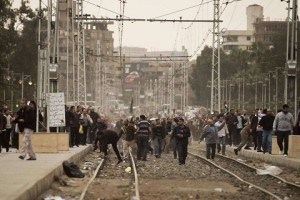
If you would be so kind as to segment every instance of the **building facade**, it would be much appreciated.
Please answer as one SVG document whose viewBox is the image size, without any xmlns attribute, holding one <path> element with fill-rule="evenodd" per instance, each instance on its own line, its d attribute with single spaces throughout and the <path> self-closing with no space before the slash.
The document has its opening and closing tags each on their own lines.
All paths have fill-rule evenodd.
<svg viewBox="0 0 300 200">
<path fill-rule="evenodd" d="M 114 60 L 113 51 L 113 46 L 114 40 L 112 31 L 108 30 L 108 26 L 114 23 L 110 21 L 84 21 L 84 39 L 86 83 L 86 95 L 87 105 L 98 105 L 103 104 L 105 100 L 103 99 L 104 93 L 99 93 L 100 89 L 119 88 L 121 83 L 120 78 L 121 70 Z M 74 18 L 76 14 L 76 1 L 73 1 L 73 9 L 72 4 L 70 0 L 68 6 L 66 1 L 60 1 L 59 6 L 59 58 L 58 62 L 59 66 L 58 75 L 58 86 L 57 91 L 66 93 L 65 94 L 66 103 L 70 105 L 81 104 L 83 102 L 76 102 L 78 93 L 78 69 L 78 35 L 77 22 Z M 115 90 L 114 97 L 121 91 Z"/>
<path fill-rule="evenodd" d="M 255 4 L 253 5 L 249 5 L 246 10 L 247 20 L 247 29 L 245 30 L 227 30 L 221 33 L 221 36 L 223 40 L 221 45 L 225 53 L 229 54 L 233 48 L 236 48 L 244 50 L 250 50 L 251 47 L 253 42 L 255 42 L 254 33 L 255 29 L 254 27 L 254 23 L 259 19 L 263 19 L 263 7 L 259 5 Z"/>
<path fill-rule="evenodd" d="M 266 45 L 270 48 L 272 48 L 273 44 L 273 43 L 278 36 L 284 34 L 286 35 L 287 33 L 287 21 L 267 21 L 258 19 L 254 24 L 255 31 L 254 34 L 255 42 L 260 42 Z"/>
</svg>

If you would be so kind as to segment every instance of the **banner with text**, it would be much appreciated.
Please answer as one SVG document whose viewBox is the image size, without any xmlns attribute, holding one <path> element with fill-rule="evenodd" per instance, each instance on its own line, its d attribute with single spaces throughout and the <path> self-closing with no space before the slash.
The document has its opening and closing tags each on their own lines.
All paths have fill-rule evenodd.
<svg viewBox="0 0 300 200">
<path fill-rule="evenodd" d="M 47 115 L 48 127 L 61 127 L 65 126 L 65 106 L 64 93 L 48 93 L 47 96 Z"/>
</svg>

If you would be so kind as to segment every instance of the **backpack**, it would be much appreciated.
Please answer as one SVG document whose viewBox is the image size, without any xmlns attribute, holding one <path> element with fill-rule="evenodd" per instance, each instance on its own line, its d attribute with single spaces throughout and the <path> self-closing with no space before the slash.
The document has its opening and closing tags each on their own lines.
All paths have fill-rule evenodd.
<svg viewBox="0 0 300 200">
<path fill-rule="evenodd" d="M 63 167 L 64 171 L 68 177 L 83 178 L 85 176 L 81 171 L 77 165 L 72 162 L 70 164 L 68 161 L 64 161 L 63 163 Z"/>
</svg>

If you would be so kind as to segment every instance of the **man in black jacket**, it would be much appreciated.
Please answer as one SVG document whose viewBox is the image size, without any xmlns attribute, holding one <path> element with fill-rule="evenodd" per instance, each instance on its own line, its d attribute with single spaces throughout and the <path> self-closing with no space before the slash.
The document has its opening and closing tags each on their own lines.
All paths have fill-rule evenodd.
<svg viewBox="0 0 300 200">
<path fill-rule="evenodd" d="M 184 165 L 186 160 L 187 154 L 188 139 L 190 136 L 191 135 L 189 127 L 188 128 L 185 124 L 184 126 L 184 120 L 183 118 L 179 118 L 178 121 L 178 126 L 177 126 L 173 129 L 172 136 L 175 140 L 176 146 L 178 153 L 179 161 L 179 165 Z"/>
<path fill-rule="evenodd" d="M 271 154 L 272 152 L 272 141 L 273 127 L 273 123 L 275 118 L 270 109 L 267 110 L 267 115 L 263 116 L 259 122 L 259 127 L 260 125 L 263 129 L 263 134 L 262 143 L 263 153 L 269 152 L 267 153 Z"/>
<path fill-rule="evenodd" d="M 24 113 L 24 119 L 18 119 L 19 122 L 23 122 L 24 127 L 23 136 L 23 144 L 21 152 L 21 155 L 18 157 L 23 160 L 26 156 L 28 152 L 29 156 L 30 157 L 26 160 L 36 160 L 36 156 L 33 150 L 31 140 L 31 136 L 34 131 L 35 131 L 36 125 L 36 103 L 33 101 L 31 101 L 29 105 L 29 109 L 26 109 Z M 21 102 L 23 102 L 21 104 L 25 103 L 26 105 L 26 101 L 22 100 Z"/>
<path fill-rule="evenodd" d="M 119 139 L 119 136 L 117 132 L 110 130 L 103 130 L 100 134 L 100 148 L 101 152 L 103 152 L 107 157 L 108 153 L 107 151 L 108 149 L 108 144 L 111 144 L 118 159 L 118 163 L 122 162 L 122 159 L 117 146 L 117 143 Z"/>
<path fill-rule="evenodd" d="M 152 129 L 152 139 L 154 146 L 154 153 L 156 158 L 160 158 L 161 157 L 162 147 L 162 143 L 165 137 L 165 128 L 161 125 L 160 120 L 161 119 L 156 119 L 154 128 L 153 126 Z"/>
<path fill-rule="evenodd" d="M 71 106 L 70 109 L 71 113 L 69 121 L 70 127 L 70 145 L 71 149 L 75 144 L 78 148 L 79 144 L 79 115 L 76 111 L 75 106 Z"/>
<path fill-rule="evenodd" d="M 236 116 L 235 113 L 234 109 L 230 109 L 230 113 L 225 117 L 228 128 L 229 133 L 228 136 L 228 145 L 233 145 L 237 146 L 238 145 L 236 137 L 237 137 L 236 132 L 237 132 L 236 128 L 237 130 L 237 125 L 238 121 Z"/>
</svg>

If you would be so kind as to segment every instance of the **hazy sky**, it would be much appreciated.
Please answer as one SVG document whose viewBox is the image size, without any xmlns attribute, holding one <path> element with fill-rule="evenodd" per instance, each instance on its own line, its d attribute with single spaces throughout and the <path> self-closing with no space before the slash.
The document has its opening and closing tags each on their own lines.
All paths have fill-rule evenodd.
<svg viewBox="0 0 300 200">
<path fill-rule="evenodd" d="M 208 30 L 212 27 L 212 23 L 180 23 L 140 22 L 124 22 L 123 30 L 123 46 L 128 46 L 143 47 L 148 49 L 148 51 L 155 50 L 180 50 L 183 45 L 188 49 L 190 55 L 198 49 L 198 54 L 205 45 L 211 46 L 212 36 L 210 33 L 208 36 Z M 213 0 L 126 0 L 124 15 L 131 18 L 148 19 L 164 16 L 156 19 L 178 19 L 181 17 L 186 20 L 201 19 L 213 19 Z M 276 0 L 243 0 L 239 1 L 231 0 L 220 0 L 222 6 L 221 11 L 225 8 L 224 12 L 221 17 L 222 22 L 221 29 L 225 28 L 232 30 L 246 30 L 246 7 L 253 4 L 258 4 L 264 7 L 264 17 L 268 17 L 272 20 L 284 20 L 287 14 L 286 9 L 287 3 Z M 117 14 L 112 12 L 120 13 L 120 0 L 83 0 L 84 9 L 84 13 L 90 14 L 96 17 L 104 17 L 115 18 Z M 119 40 L 118 21 L 108 27 L 113 31 L 115 40 L 114 45 L 115 47 L 119 46 Z M 38 0 L 31 0 L 31 5 L 33 9 L 38 7 Z M 42 0 L 42 5 L 44 8 L 47 4 L 47 0 Z M 178 11 L 192 6 L 196 7 L 179 12 Z M 224 3 L 229 1 L 230 3 L 226 6 Z M 16 3 L 22 0 L 15 0 Z M 105 8 L 105 9 L 99 8 L 99 6 Z M 110 12 L 104 9 L 114 11 Z M 203 6 L 198 4 L 204 3 Z M 169 14 L 173 12 L 177 13 Z"/>
</svg>

